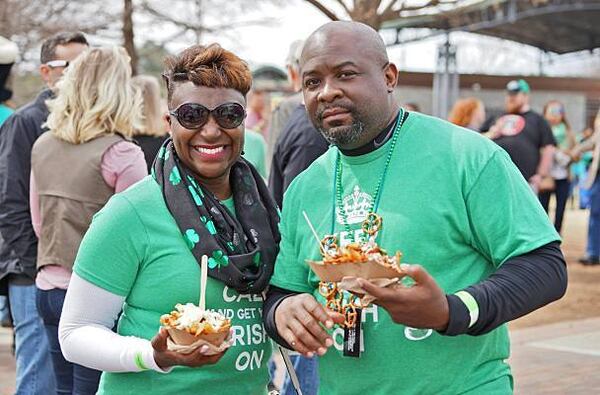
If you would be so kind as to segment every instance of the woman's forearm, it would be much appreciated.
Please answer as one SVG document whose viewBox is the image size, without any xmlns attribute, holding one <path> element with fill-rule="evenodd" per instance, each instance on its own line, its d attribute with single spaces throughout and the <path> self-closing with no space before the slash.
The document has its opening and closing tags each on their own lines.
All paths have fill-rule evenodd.
<svg viewBox="0 0 600 395">
<path fill-rule="evenodd" d="M 111 330 L 121 309 L 125 298 L 107 291 L 85 280 L 73 273 L 67 293 L 59 326 L 59 339 L 64 356 L 68 361 L 98 370 L 110 372 L 137 372 L 149 369 L 165 373 L 156 363 L 153 356 L 153 349 L 149 340 L 131 336 L 121 336 Z"/>
</svg>

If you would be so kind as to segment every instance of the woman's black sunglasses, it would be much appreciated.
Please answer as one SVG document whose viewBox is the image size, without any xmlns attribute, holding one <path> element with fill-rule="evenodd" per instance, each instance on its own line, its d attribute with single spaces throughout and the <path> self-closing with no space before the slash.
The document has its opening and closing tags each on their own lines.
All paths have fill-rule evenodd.
<svg viewBox="0 0 600 395">
<path fill-rule="evenodd" d="M 177 109 L 170 111 L 169 114 L 175 117 L 182 126 L 187 129 L 198 129 L 205 125 L 208 121 L 211 114 L 218 125 L 223 128 L 227 129 L 231 129 L 239 127 L 246 116 L 245 108 L 240 103 L 225 103 L 211 110 L 200 104 L 196 103 L 185 103 L 180 105 Z"/>
</svg>

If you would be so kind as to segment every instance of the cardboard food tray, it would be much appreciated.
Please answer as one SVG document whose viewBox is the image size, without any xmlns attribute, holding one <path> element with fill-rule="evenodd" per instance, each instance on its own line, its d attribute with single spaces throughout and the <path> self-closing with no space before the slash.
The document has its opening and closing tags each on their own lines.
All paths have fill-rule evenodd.
<svg viewBox="0 0 600 395">
<path fill-rule="evenodd" d="M 174 328 L 166 328 L 173 342 L 179 345 L 189 345 L 199 340 L 199 339 L 203 339 L 208 342 L 216 346 L 218 346 L 224 342 L 227 338 L 229 334 L 230 330 L 230 325 L 225 326 L 218 333 L 206 334 L 195 336 L 187 332 L 187 331 Z"/>
<path fill-rule="evenodd" d="M 321 280 L 325 282 L 339 282 L 345 277 L 357 277 L 366 279 L 385 278 L 403 278 L 405 274 L 398 270 L 393 268 L 384 266 L 372 260 L 365 262 L 341 263 L 324 265 L 322 261 L 316 261 L 306 260 L 310 267 Z"/>
</svg>

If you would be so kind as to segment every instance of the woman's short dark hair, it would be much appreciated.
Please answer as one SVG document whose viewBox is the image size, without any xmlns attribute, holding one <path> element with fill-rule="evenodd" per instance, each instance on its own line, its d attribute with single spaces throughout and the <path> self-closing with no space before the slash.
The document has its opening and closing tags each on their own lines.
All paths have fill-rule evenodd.
<svg viewBox="0 0 600 395">
<path fill-rule="evenodd" d="M 245 96 L 252 86 L 252 76 L 247 63 L 231 52 L 222 48 L 219 44 L 214 43 L 207 46 L 197 45 L 191 46 L 177 55 L 168 57 L 165 62 L 166 68 L 163 76 L 167 86 L 169 104 L 170 104 L 174 88 L 177 82 L 190 81 L 196 85 L 214 88 L 230 88 L 238 91 Z"/>
</svg>

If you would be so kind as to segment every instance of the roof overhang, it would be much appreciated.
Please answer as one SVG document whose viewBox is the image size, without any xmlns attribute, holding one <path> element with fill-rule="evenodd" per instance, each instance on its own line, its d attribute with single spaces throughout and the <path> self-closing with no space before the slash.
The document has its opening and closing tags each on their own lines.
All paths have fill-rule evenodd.
<svg viewBox="0 0 600 395">
<path fill-rule="evenodd" d="M 585 50 L 591 50 L 600 46 L 600 0 L 483 0 L 466 6 L 435 14 L 412 16 L 386 22 L 381 29 L 395 29 L 399 32 L 408 28 L 418 28 L 433 29 L 440 32 L 466 31 L 496 37 L 534 46 L 545 51 L 561 54 Z M 398 39 L 394 44 L 401 44 L 402 40 Z"/>
</svg>

